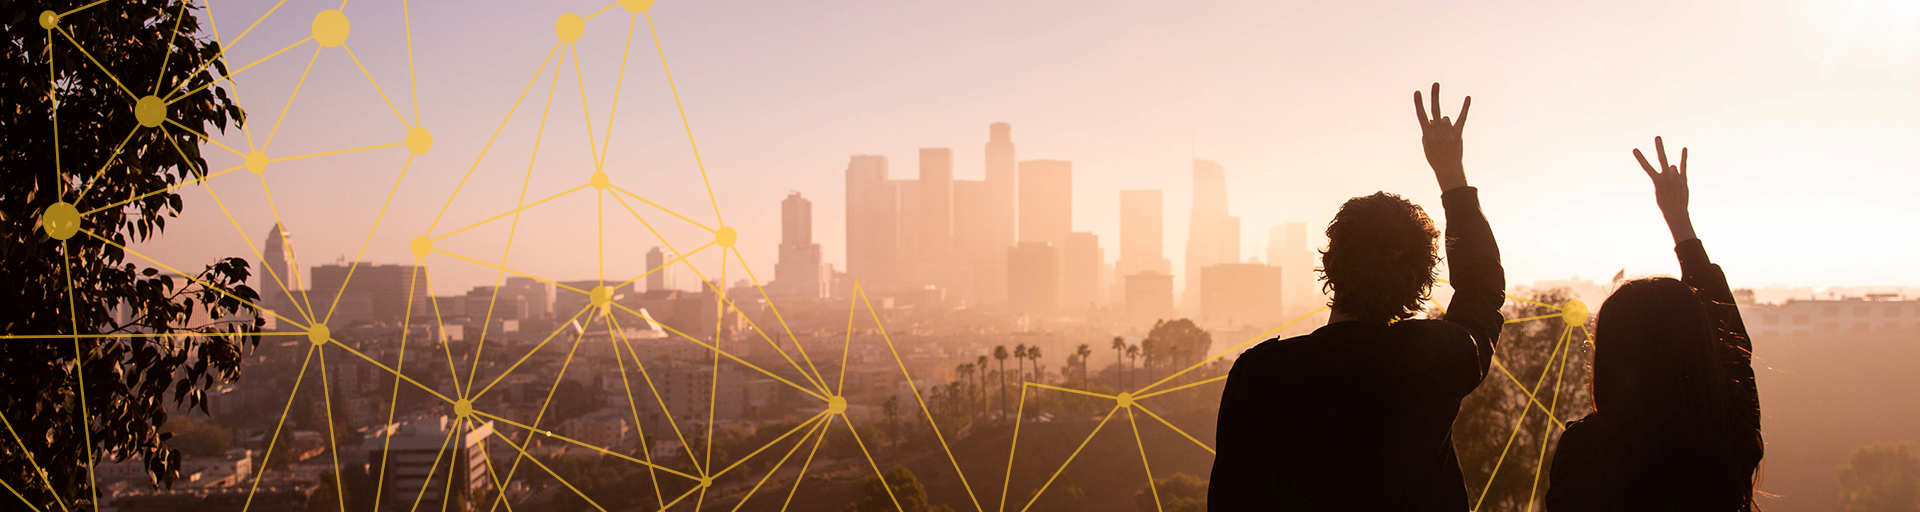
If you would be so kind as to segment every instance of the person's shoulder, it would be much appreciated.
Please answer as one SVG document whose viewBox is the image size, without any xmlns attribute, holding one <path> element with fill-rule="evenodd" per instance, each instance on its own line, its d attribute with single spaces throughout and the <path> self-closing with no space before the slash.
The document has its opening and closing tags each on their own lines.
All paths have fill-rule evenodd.
<svg viewBox="0 0 1920 512">
<path fill-rule="evenodd" d="M 1308 334 L 1284 338 L 1277 336 L 1267 339 L 1244 351 L 1236 360 L 1235 365 L 1238 366 L 1244 363 L 1251 364 L 1260 364 L 1275 360 L 1277 356 L 1315 342 L 1315 334 Z"/>
<path fill-rule="evenodd" d="M 1471 348 L 1473 344 L 1472 332 L 1465 327 L 1457 323 L 1438 319 L 1412 319 L 1396 322 L 1392 327 L 1404 333 L 1410 334 L 1409 338 L 1447 342 L 1463 342 L 1465 346 Z"/>
</svg>

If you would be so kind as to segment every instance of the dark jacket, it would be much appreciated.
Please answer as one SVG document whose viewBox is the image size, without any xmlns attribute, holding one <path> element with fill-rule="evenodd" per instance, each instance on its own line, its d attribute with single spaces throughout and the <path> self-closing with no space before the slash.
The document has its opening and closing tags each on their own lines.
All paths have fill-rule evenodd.
<svg viewBox="0 0 1920 512">
<path fill-rule="evenodd" d="M 1460 511 L 1468 509 L 1467 495 L 1450 433 L 1462 399 L 1475 389 L 1486 374 L 1503 324 L 1504 278 L 1496 243 L 1472 187 L 1461 187 L 1442 194 L 1446 217 L 1446 248 L 1454 294 L 1443 320 L 1409 320 L 1390 323 L 1359 321 L 1335 322 L 1304 336 L 1263 342 L 1236 359 L 1221 398 L 1216 451 L 1207 502 L 1213 511 L 1325 510 Z"/>
</svg>

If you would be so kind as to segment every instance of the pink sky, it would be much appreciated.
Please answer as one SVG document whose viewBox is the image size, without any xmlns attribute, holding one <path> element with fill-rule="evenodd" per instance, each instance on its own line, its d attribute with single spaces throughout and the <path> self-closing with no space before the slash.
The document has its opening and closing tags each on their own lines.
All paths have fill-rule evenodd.
<svg viewBox="0 0 1920 512">
<path fill-rule="evenodd" d="M 1348 2 L 1303 6 L 1264 2 L 841 2 L 832 4 L 662 0 L 650 11 L 720 210 L 760 280 L 772 279 L 780 199 L 796 189 L 815 203 L 815 235 L 836 267 L 844 263 L 843 169 L 852 154 L 887 154 L 895 178 L 913 177 L 920 147 L 954 147 L 957 178 L 979 179 L 989 122 L 1012 122 L 1020 159 L 1071 159 L 1075 169 L 1075 228 L 1099 234 L 1109 260 L 1118 256 L 1118 189 L 1165 189 L 1167 256 L 1180 269 L 1190 195 L 1190 155 L 1226 166 L 1232 214 L 1242 217 L 1244 257 L 1262 255 L 1269 226 L 1296 220 L 1320 229 L 1343 199 L 1380 190 L 1398 192 L 1438 212 L 1438 191 L 1420 154 L 1410 92 L 1440 80 L 1449 114 L 1465 93 L 1477 99 L 1466 135 L 1468 171 L 1500 239 L 1511 282 L 1677 271 L 1648 183 L 1629 153 L 1659 135 L 1692 149 L 1693 205 L 1698 232 L 1737 286 L 1919 286 L 1920 154 L 1910 149 L 1920 132 L 1920 3 L 1906 0 L 1655 2 Z M 552 21 L 565 12 L 594 13 L 604 3 L 418 1 L 411 8 L 419 119 L 437 138 L 433 151 L 413 160 L 363 258 L 393 264 L 411 261 L 406 241 L 425 232 L 555 42 Z M 715 217 L 643 16 L 634 35 L 605 169 L 615 184 L 712 226 Z M 355 256 L 408 156 L 398 147 L 275 163 L 263 174 L 306 266 Z M 340 48 L 327 48 L 265 151 L 277 157 L 400 142 L 408 129 Z M 432 233 L 437 235 L 514 208 L 555 68 L 549 66 Z M 595 198 L 591 188 L 527 212 L 507 266 L 560 281 L 596 277 Z M 585 183 L 593 167 L 573 60 L 564 62 L 526 195 L 529 202 Z M 399 2 L 364 0 L 345 5 L 354 30 L 347 43 L 409 123 L 414 101 Z M 203 190 L 189 188 L 187 212 L 163 238 L 136 248 L 180 268 L 252 251 Z M 630 16 L 616 6 L 590 21 L 578 49 L 595 140 L 604 135 Z M 238 75 L 255 145 L 264 142 L 316 45 L 309 41 Z M 313 15 L 337 3 L 289 0 L 231 49 L 236 67 L 304 39 Z M 624 280 L 638 272 L 654 237 L 609 197 L 604 237 L 607 279 Z M 273 220 L 257 176 L 241 170 L 209 181 L 257 247 Z M 429 258 L 438 295 L 492 282 L 492 269 L 438 255 Z M 502 222 L 451 237 L 439 247 L 498 262 L 508 227 Z M 272 4 L 214 0 L 221 35 L 230 40 Z M 705 234 L 656 211 L 641 211 L 682 250 L 706 243 Z M 245 152 L 249 140 L 236 130 L 221 140 Z M 215 170 L 242 160 L 214 148 Z M 717 254 L 695 262 L 717 272 Z"/>
</svg>

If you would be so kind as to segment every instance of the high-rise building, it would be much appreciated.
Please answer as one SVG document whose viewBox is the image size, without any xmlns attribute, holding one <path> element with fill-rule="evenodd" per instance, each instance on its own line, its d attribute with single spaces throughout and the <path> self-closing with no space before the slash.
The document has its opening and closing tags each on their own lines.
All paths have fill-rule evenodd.
<svg viewBox="0 0 1920 512">
<path fill-rule="evenodd" d="M 981 295 L 989 289 L 1000 290 L 1000 295 L 1004 296 L 1005 279 L 1004 266 L 1007 245 L 996 242 L 993 223 L 989 221 L 994 214 L 994 202 L 989 182 L 977 180 L 955 180 L 953 184 L 953 236 L 952 250 L 960 264 L 968 267 L 972 280 L 972 302 L 998 302 L 1005 299 L 996 299 Z"/>
<path fill-rule="evenodd" d="M 1049 318 L 1056 315 L 1060 301 L 1060 251 L 1049 243 L 1036 241 L 1023 241 L 1008 249 L 1008 309 L 1011 314 L 1043 318 Z"/>
<path fill-rule="evenodd" d="M 263 272 L 259 273 L 259 285 L 255 287 L 261 299 L 260 305 L 268 309 L 290 314 L 299 309 L 289 293 L 295 293 L 299 288 L 298 274 L 299 268 L 296 262 L 290 234 L 277 222 L 271 229 L 265 242 L 262 257 Z M 284 314 L 290 318 L 298 318 L 300 315 Z"/>
<path fill-rule="evenodd" d="M 1030 160 L 1019 163 L 1019 242 L 1043 242 L 1059 246 L 1072 230 L 1072 162 L 1059 160 Z"/>
<path fill-rule="evenodd" d="M 985 146 L 985 183 L 987 190 L 987 206 L 978 218 L 963 217 L 956 209 L 955 219 L 967 222 L 979 222 L 985 225 L 987 237 L 983 257 L 975 259 L 973 266 L 977 284 L 975 292 L 978 299 L 985 302 L 1002 303 L 1006 300 L 1006 271 L 1005 250 L 1016 242 L 1017 180 L 1016 148 L 1011 138 L 1011 124 L 1002 122 L 990 125 L 989 140 Z"/>
<path fill-rule="evenodd" d="M 517 297 L 525 305 L 524 319 L 547 318 L 552 312 L 552 304 L 555 297 L 554 288 L 551 284 L 529 277 L 519 276 L 510 276 L 505 279 L 501 291 L 501 295 Z M 566 313 L 572 314 L 573 310 Z"/>
<path fill-rule="evenodd" d="M 897 186 L 887 179 L 887 157 L 875 155 L 854 155 L 850 160 L 846 171 L 847 275 L 869 288 L 894 283 L 899 276 L 899 224 Z"/>
<path fill-rule="evenodd" d="M 427 298 L 426 266 L 361 263 L 341 263 L 315 266 L 312 270 L 313 286 L 307 295 L 314 307 L 316 317 L 327 318 L 331 326 L 344 326 L 359 322 L 400 322 L 407 316 L 410 300 L 415 318 L 431 318 Z"/>
<path fill-rule="evenodd" d="M 778 250 L 779 257 L 775 267 L 775 279 L 772 288 L 782 295 L 810 299 L 824 297 L 826 292 L 826 278 L 819 244 L 813 243 L 811 235 L 811 202 L 805 199 L 797 192 L 792 192 L 782 203 L 782 240 Z"/>
<path fill-rule="evenodd" d="M 1127 316 L 1123 322 L 1129 325 L 1151 325 L 1155 320 L 1170 319 L 1173 315 L 1173 277 L 1169 274 L 1149 270 L 1125 276 L 1125 301 Z"/>
<path fill-rule="evenodd" d="M 1121 232 L 1119 265 L 1119 275 L 1127 276 L 1146 271 L 1152 271 L 1171 276 L 1170 262 L 1164 257 L 1163 242 L 1163 195 L 1161 190 L 1121 190 L 1120 195 L 1120 214 Z"/>
<path fill-rule="evenodd" d="M 367 455 L 366 464 L 387 469 L 378 476 L 385 479 L 380 485 L 387 490 L 386 505 L 396 508 L 416 507 L 425 504 L 439 508 L 444 497 L 452 490 L 470 504 L 483 502 L 495 492 L 488 457 L 513 448 L 497 445 L 492 422 L 472 424 L 444 416 L 430 417 L 422 416 L 370 429 L 359 450 Z M 458 472 L 434 470 L 447 453 L 446 439 L 456 435 L 461 441 L 451 454 Z"/>
<path fill-rule="evenodd" d="M 1059 311 L 1063 316 L 1078 317 L 1087 317 L 1098 303 L 1099 293 L 1104 266 L 1104 255 L 1098 244 L 1098 236 L 1089 232 L 1071 232 L 1066 237 L 1060 251 L 1061 257 L 1060 272 L 1061 282 L 1060 289 L 1061 307 Z"/>
<path fill-rule="evenodd" d="M 1324 302 L 1318 298 L 1320 294 L 1316 289 L 1315 259 L 1313 251 L 1309 248 L 1307 238 L 1307 227 L 1305 223 L 1292 222 L 1272 227 L 1268 244 L 1268 264 L 1280 266 L 1284 277 L 1285 289 L 1283 296 L 1286 303 L 1293 307 Z"/>
<path fill-rule="evenodd" d="M 1223 166 L 1211 161 L 1193 160 L 1194 190 L 1185 262 L 1184 289 L 1181 304 L 1189 311 L 1199 311 L 1203 287 L 1200 269 L 1216 264 L 1234 262 L 1238 257 L 1238 221 L 1228 216 L 1227 193 Z M 1225 239 L 1231 236 L 1231 243 Z"/>
<path fill-rule="evenodd" d="M 649 250 L 646 256 L 646 266 L 652 273 L 646 277 L 646 291 L 665 291 L 671 285 L 669 277 L 673 269 L 671 265 L 666 265 L 666 258 L 661 247 L 655 246 Z"/>
<path fill-rule="evenodd" d="M 1268 328 L 1280 326 L 1283 316 L 1283 276 L 1280 268 L 1258 263 L 1223 263 L 1205 267 L 1201 270 L 1202 292 L 1202 325 L 1224 328 L 1247 326 Z"/>
<path fill-rule="evenodd" d="M 953 151 L 948 148 L 922 148 L 919 153 L 919 189 L 916 204 L 919 213 L 915 230 L 919 233 L 916 261 L 927 263 L 950 263 L 954 259 L 951 250 L 953 231 Z"/>
</svg>

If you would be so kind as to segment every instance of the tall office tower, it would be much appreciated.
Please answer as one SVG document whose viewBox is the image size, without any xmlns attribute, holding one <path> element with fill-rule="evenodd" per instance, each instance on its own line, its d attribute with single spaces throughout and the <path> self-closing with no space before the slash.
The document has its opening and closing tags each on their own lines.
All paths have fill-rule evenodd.
<svg viewBox="0 0 1920 512">
<path fill-rule="evenodd" d="M 1199 312 L 1202 289 L 1201 268 L 1224 262 L 1233 262 L 1237 257 L 1236 252 L 1222 253 L 1227 244 L 1223 240 L 1229 220 L 1224 168 L 1213 161 L 1195 160 L 1193 164 L 1194 191 L 1185 261 L 1184 288 L 1181 302 L 1184 309 L 1190 312 Z M 1237 232 L 1236 228 L 1234 247 L 1237 253 Z"/>
<path fill-rule="evenodd" d="M 1036 241 L 1023 241 L 1008 249 L 1008 309 L 1011 314 L 1042 318 L 1050 318 L 1056 315 L 1060 301 L 1060 251 L 1049 243 Z"/>
<path fill-rule="evenodd" d="M 331 319 L 327 322 L 333 326 L 344 326 L 359 322 L 399 322 L 407 315 L 410 299 L 414 318 L 431 319 L 431 312 L 425 309 L 427 302 L 427 271 L 425 266 L 385 264 L 358 262 L 314 266 L 312 270 L 313 286 L 309 294 L 317 316 L 325 318 L 331 310 Z"/>
<path fill-rule="evenodd" d="M 1121 190 L 1120 195 L 1120 210 L 1121 231 L 1119 267 L 1119 275 L 1128 276 L 1145 271 L 1154 271 L 1171 276 L 1170 263 L 1163 255 L 1163 195 L 1161 190 Z"/>
<path fill-rule="evenodd" d="M 669 283 L 668 277 L 672 270 L 672 266 L 664 266 L 666 261 L 662 248 L 657 246 L 650 249 L 646 256 L 646 266 L 652 273 L 646 277 L 646 291 L 663 291 L 668 289 Z"/>
<path fill-rule="evenodd" d="M 1019 163 L 1019 242 L 1038 241 L 1060 246 L 1072 230 L 1072 171 L 1071 162 L 1058 160 L 1031 160 Z"/>
<path fill-rule="evenodd" d="M 952 263 L 953 205 L 953 151 L 948 148 L 922 148 L 919 153 L 919 216 L 916 230 L 920 232 L 917 261 L 931 263 Z"/>
<path fill-rule="evenodd" d="M 262 260 L 265 271 L 259 273 L 259 284 L 256 289 L 260 296 L 262 305 L 271 310 L 278 310 L 283 313 L 290 313 L 296 310 L 295 301 L 291 299 L 289 293 L 297 290 L 299 282 L 297 273 L 299 269 L 295 260 L 291 236 L 280 224 L 276 223 L 271 229 L 265 242 Z M 284 314 L 290 318 L 297 318 L 297 315 Z"/>
<path fill-rule="evenodd" d="M 555 297 L 553 285 L 530 277 L 516 276 L 506 277 L 500 293 L 503 297 L 508 296 L 516 297 L 526 305 L 526 312 L 522 318 L 535 319 L 548 317 L 552 312 L 552 302 Z M 576 311 L 568 311 L 569 316 Z"/>
<path fill-rule="evenodd" d="M 1098 304 L 1100 283 L 1103 267 L 1104 255 L 1098 244 L 1098 236 L 1089 232 L 1072 232 L 1067 235 L 1060 249 L 1061 260 L 1060 269 L 1061 284 L 1060 289 L 1061 307 L 1059 311 L 1063 316 L 1076 317 L 1087 317 L 1092 309 Z"/>
<path fill-rule="evenodd" d="M 1203 284 L 1202 313 L 1203 327 L 1231 328 L 1238 326 L 1248 326 L 1263 329 L 1279 326 L 1283 316 L 1283 276 L 1280 268 L 1258 263 L 1223 263 L 1203 268 L 1201 278 Z"/>
<path fill-rule="evenodd" d="M 1012 141 L 1010 124 L 1002 122 L 990 125 L 989 141 L 985 144 L 985 181 L 988 197 L 988 209 L 977 219 L 987 225 L 988 240 L 984 258 L 973 264 L 977 283 L 975 293 L 982 302 L 1003 303 L 1006 298 L 1006 269 L 1005 250 L 1016 242 L 1017 181 L 1016 148 Z M 956 211 L 956 219 L 967 219 Z"/>
<path fill-rule="evenodd" d="M 847 275 L 869 287 L 893 283 L 898 276 L 898 221 L 895 186 L 887 180 L 887 157 L 875 155 L 856 155 L 851 158 L 846 171 L 846 213 Z"/>
<path fill-rule="evenodd" d="M 1005 299 L 991 299 L 981 295 L 986 289 L 997 289 L 1004 296 L 1004 261 L 1007 245 L 998 244 L 994 238 L 994 225 L 988 220 L 993 213 L 992 191 L 988 182 L 976 180 L 955 180 L 953 184 L 953 253 L 960 266 L 966 267 L 971 281 L 971 302 L 997 302 Z"/>
<path fill-rule="evenodd" d="M 809 299 L 825 297 L 826 283 L 821 257 L 821 247 L 811 240 L 811 202 L 805 199 L 797 192 L 792 192 L 782 203 L 782 241 L 779 247 L 773 288 L 783 295 Z"/>
</svg>

